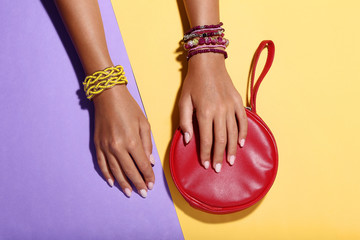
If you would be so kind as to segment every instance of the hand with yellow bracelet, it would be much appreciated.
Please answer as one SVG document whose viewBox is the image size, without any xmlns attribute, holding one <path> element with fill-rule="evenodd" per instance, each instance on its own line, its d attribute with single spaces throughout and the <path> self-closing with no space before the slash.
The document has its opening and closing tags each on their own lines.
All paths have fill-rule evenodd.
<svg viewBox="0 0 360 240">
<path fill-rule="evenodd" d="M 99 8 L 97 0 L 55 0 L 56 4 L 75 46 L 87 76 L 84 82 L 84 90 L 91 89 L 87 92 L 88 98 L 92 98 L 95 108 L 95 118 L 94 141 L 98 164 L 109 185 L 113 186 L 115 179 L 119 184 L 126 196 L 130 197 L 133 190 L 130 184 L 132 182 L 141 196 L 146 198 L 148 190 L 153 189 L 155 178 L 151 163 L 155 164 L 152 155 L 152 147 L 150 126 L 139 106 L 130 94 L 126 86 L 126 78 L 122 68 L 118 66 L 114 67 L 108 52 Z"/>
</svg>

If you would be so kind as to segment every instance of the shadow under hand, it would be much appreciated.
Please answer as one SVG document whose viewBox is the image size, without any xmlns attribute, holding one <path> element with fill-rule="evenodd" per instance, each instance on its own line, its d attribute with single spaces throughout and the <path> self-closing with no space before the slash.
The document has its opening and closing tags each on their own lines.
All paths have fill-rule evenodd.
<svg viewBox="0 0 360 240">
<path fill-rule="evenodd" d="M 94 133 L 94 107 L 92 103 L 87 99 L 84 91 L 82 82 L 85 77 L 81 62 L 74 47 L 70 37 L 65 27 L 59 14 L 56 6 L 54 1 L 40 0 L 50 19 L 63 45 L 72 64 L 73 69 L 77 77 L 79 88 L 76 92 L 79 99 L 79 104 L 82 110 L 88 110 L 89 116 L 89 130 L 90 134 L 89 143 L 89 149 L 92 156 L 93 164 L 95 170 L 104 181 L 106 181 L 103 176 L 97 162 L 95 147 L 93 143 Z M 117 185 L 116 185 L 119 189 L 121 188 Z"/>
<path fill-rule="evenodd" d="M 167 148 L 164 158 L 164 173 L 168 182 L 168 186 L 172 193 L 173 201 L 176 206 L 187 215 L 202 222 L 207 223 L 222 223 L 236 221 L 246 217 L 252 213 L 261 203 L 263 200 L 248 208 L 239 212 L 228 214 L 220 215 L 207 213 L 200 210 L 194 208 L 189 205 L 179 192 L 176 187 L 172 180 L 169 163 L 170 150 L 171 146 L 171 141 L 170 141 Z M 185 79 L 187 71 L 187 65 L 186 54 L 184 50 L 180 40 L 179 45 L 175 52 L 179 55 L 175 58 L 180 64 L 181 66 L 179 70 L 181 73 L 181 83 Z M 176 99 L 171 116 L 172 123 L 171 127 L 172 133 L 172 136 L 179 127 L 179 109 L 177 104 L 179 100 L 181 92 L 181 87 L 176 95 Z M 177 0 L 178 9 L 183 28 L 183 32 L 186 32 L 190 27 L 187 17 L 185 7 L 182 0 Z"/>
</svg>

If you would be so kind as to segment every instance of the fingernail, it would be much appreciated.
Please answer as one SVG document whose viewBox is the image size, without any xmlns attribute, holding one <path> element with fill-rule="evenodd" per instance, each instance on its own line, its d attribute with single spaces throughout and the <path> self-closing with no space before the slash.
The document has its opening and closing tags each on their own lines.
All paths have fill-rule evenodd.
<svg viewBox="0 0 360 240">
<path fill-rule="evenodd" d="M 153 189 L 154 183 L 153 182 L 149 182 L 148 185 L 148 189 L 151 190 Z"/>
<path fill-rule="evenodd" d="M 241 139 L 240 142 L 240 146 L 243 147 L 244 147 L 245 141 L 245 139 Z"/>
<path fill-rule="evenodd" d="M 149 158 L 152 165 L 155 165 L 155 160 L 152 154 L 151 153 Z"/>
<path fill-rule="evenodd" d="M 221 170 L 221 163 L 217 163 L 215 167 L 215 170 L 218 174 Z"/>
<path fill-rule="evenodd" d="M 233 155 L 232 154 L 229 158 L 229 164 L 232 166 L 234 164 L 235 160 L 235 156 Z"/>
<path fill-rule="evenodd" d="M 187 144 L 190 142 L 190 134 L 187 132 L 185 132 L 184 137 L 186 145 Z"/>
<path fill-rule="evenodd" d="M 145 198 L 147 197 L 147 191 L 145 189 L 141 189 L 139 192 L 142 197 Z"/>
<path fill-rule="evenodd" d="M 130 189 L 129 188 L 125 188 L 124 191 L 125 195 L 130 198 L 131 197 L 131 193 L 132 193 Z"/>
<path fill-rule="evenodd" d="M 107 179 L 107 181 L 110 187 L 113 187 L 114 185 L 114 180 L 110 179 Z"/>
<path fill-rule="evenodd" d="M 204 164 L 205 169 L 208 169 L 209 168 L 210 162 L 209 161 L 205 161 Z"/>
</svg>

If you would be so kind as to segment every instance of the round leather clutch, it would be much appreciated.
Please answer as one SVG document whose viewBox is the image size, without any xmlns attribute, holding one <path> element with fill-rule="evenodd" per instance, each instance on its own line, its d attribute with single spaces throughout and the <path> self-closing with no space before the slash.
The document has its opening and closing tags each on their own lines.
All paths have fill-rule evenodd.
<svg viewBox="0 0 360 240">
<path fill-rule="evenodd" d="M 256 113 L 256 97 L 257 91 L 262 80 L 268 71 L 272 63 L 274 55 L 274 45 L 272 41 L 263 41 L 257 50 L 254 57 L 251 69 L 250 108 L 246 109 L 248 120 L 248 132 L 245 145 L 242 149 L 238 145 L 235 164 L 231 167 L 226 161 L 226 155 L 224 155 L 223 166 L 220 173 L 216 173 L 213 169 L 205 169 L 201 164 L 199 156 L 199 132 L 196 119 L 194 119 L 194 133 L 190 142 L 186 145 L 180 128 L 177 130 L 173 138 L 170 153 L 170 168 L 172 177 L 176 186 L 184 198 L 194 207 L 207 212 L 216 213 L 229 213 L 241 210 L 251 206 L 263 198 L 271 187 L 275 179 L 278 167 L 278 155 L 276 143 L 272 133 L 266 124 Z M 254 76 L 257 62 L 261 52 L 264 48 L 268 48 L 268 57 L 264 69 L 254 87 Z"/>
</svg>

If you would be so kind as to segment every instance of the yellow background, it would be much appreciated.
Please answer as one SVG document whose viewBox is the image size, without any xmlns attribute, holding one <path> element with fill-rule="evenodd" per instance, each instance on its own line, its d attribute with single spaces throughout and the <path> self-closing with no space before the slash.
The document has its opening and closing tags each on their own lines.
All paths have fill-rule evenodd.
<svg viewBox="0 0 360 240">
<path fill-rule="evenodd" d="M 248 210 L 228 215 L 211 215 L 191 208 L 181 196 L 172 182 L 169 170 L 169 144 L 174 130 L 178 124 L 178 111 L 176 103 L 180 86 L 186 70 L 183 66 L 184 58 L 179 56 L 179 41 L 188 25 L 181 1 L 149 0 L 126 1 L 112 0 L 116 15 L 152 129 L 184 235 L 186 239 L 360 239 L 360 173 L 359 141 L 360 65 L 360 1 L 325 1 L 307 0 L 301 1 L 229 0 L 220 2 L 221 20 L 225 23 L 226 35 L 230 40 L 228 51 L 227 68 L 237 88 L 244 98 L 248 71 L 253 54 L 261 40 L 270 39 L 274 41 L 276 48 L 275 61 L 259 92 L 258 101 L 258 113 L 271 128 L 277 140 L 280 162 L 278 175 L 274 185 L 265 199 Z"/>
</svg>

